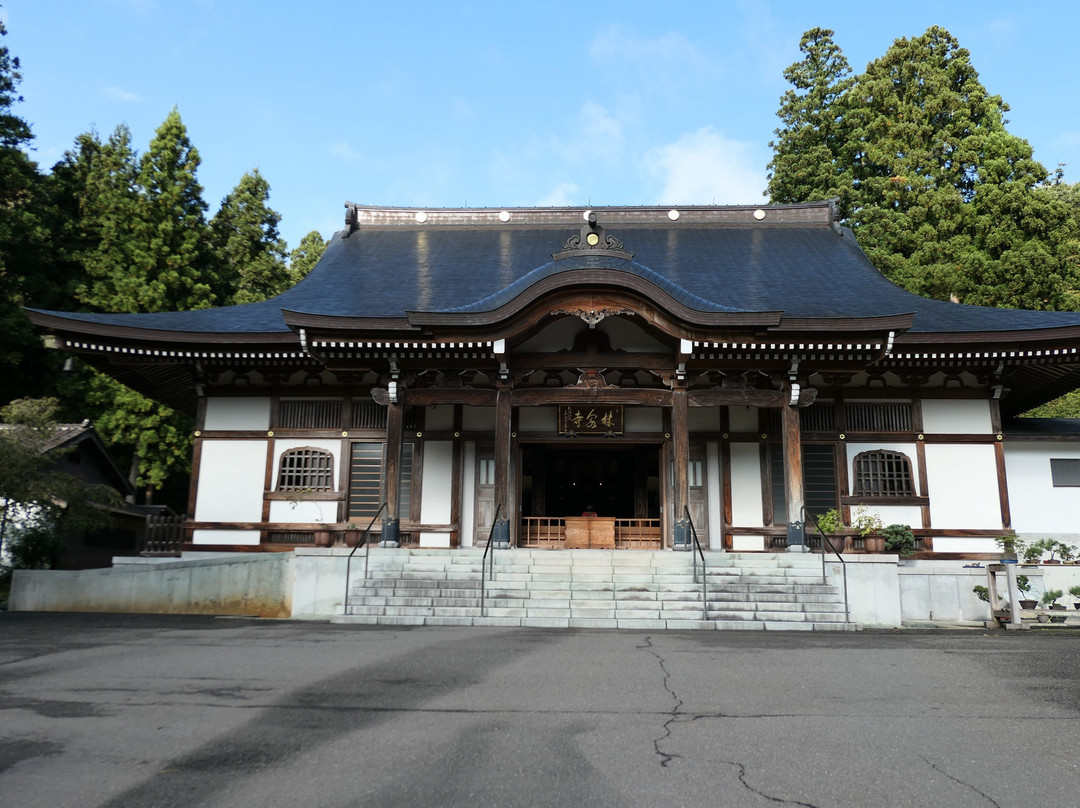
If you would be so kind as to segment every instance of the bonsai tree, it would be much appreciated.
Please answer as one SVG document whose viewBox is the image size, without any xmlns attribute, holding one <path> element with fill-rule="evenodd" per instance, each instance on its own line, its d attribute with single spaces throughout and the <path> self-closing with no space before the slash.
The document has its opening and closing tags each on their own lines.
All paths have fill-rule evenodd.
<svg viewBox="0 0 1080 808">
<path fill-rule="evenodd" d="M 905 559 L 913 556 L 917 545 L 915 537 L 910 527 L 905 524 L 892 524 L 880 530 L 884 538 L 886 551 L 896 553 Z"/>
<path fill-rule="evenodd" d="M 1068 591 L 1070 595 L 1077 599 L 1077 602 L 1074 602 L 1074 608 L 1080 611 L 1080 585 L 1071 587 Z"/>
<path fill-rule="evenodd" d="M 1049 551 L 1054 542 L 1052 540 L 1044 538 L 1033 542 L 1024 549 L 1023 556 L 1026 563 L 1035 564 L 1041 561 L 1043 554 Z"/>
<path fill-rule="evenodd" d="M 988 587 L 980 585 L 975 585 L 972 590 L 979 600 L 988 603 L 990 602 Z"/>
<path fill-rule="evenodd" d="M 1062 590 L 1047 590 L 1042 594 L 1041 603 L 1049 608 L 1055 608 L 1057 602 L 1064 594 Z M 1064 608 L 1063 606 L 1058 608 Z"/>
<path fill-rule="evenodd" d="M 1016 559 L 1024 553 L 1025 543 L 1020 539 L 1014 536 L 1002 536 L 995 539 L 1001 550 L 1004 559 Z"/>
<path fill-rule="evenodd" d="M 1023 608 L 1034 608 L 1037 602 L 1030 598 L 1029 594 L 1031 586 L 1029 577 L 1025 575 L 1017 575 L 1016 580 L 1016 587 L 1021 596 L 1020 603 Z"/>
<path fill-rule="evenodd" d="M 1051 559 L 1056 554 L 1059 559 L 1063 562 L 1069 562 L 1075 559 L 1075 549 L 1070 545 L 1060 541 L 1055 541 L 1051 553 Z"/>
</svg>

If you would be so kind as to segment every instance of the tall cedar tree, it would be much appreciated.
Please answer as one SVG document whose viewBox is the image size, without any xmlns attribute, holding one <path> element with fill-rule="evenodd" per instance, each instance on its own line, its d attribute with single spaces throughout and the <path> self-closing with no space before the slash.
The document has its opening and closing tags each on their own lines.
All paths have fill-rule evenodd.
<svg viewBox="0 0 1080 808">
<path fill-rule="evenodd" d="M 158 130 L 146 154 L 138 159 L 131 147 L 129 130 L 120 126 L 104 144 L 92 134 L 79 137 L 76 153 L 69 158 L 71 173 L 83 179 L 80 201 L 81 225 L 90 245 L 83 256 L 88 280 L 79 290 L 79 300 L 94 309 L 117 312 L 149 312 L 203 308 L 218 302 L 214 290 L 220 286 L 210 247 L 210 232 L 204 216 L 206 207 L 196 175 L 200 157 L 190 142 L 177 110 L 172 111 Z M 90 379 L 86 400 L 95 410 L 95 424 L 107 443 L 131 447 L 132 480 L 145 487 L 148 500 L 174 474 L 186 471 L 190 456 L 190 420 L 98 373 Z"/>
<path fill-rule="evenodd" d="M 784 93 L 778 113 L 782 126 L 774 131 L 778 138 L 769 144 L 775 151 L 769 166 L 767 194 L 777 203 L 816 201 L 839 197 L 841 201 L 841 216 L 848 216 L 853 178 L 847 128 L 838 100 L 852 86 L 851 69 L 840 49 L 832 40 L 833 30 L 814 28 L 803 34 L 800 44 L 804 59 L 788 67 L 782 75 L 794 87 Z"/>
<path fill-rule="evenodd" d="M 943 28 L 931 27 L 920 37 L 896 40 L 885 54 L 849 83 L 843 58 L 827 30 L 815 29 L 803 36 L 804 59 L 784 72 L 801 94 L 789 92 L 783 97 L 769 189 L 773 201 L 793 202 L 839 196 L 841 212 L 875 265 L 894 281 L 918 294 L 976 304 L 1047 309 L 1072 307 L 1076 301 L 1076 270 L 1062 253 L 1069 219 L 1067 206 L 1051 195 L 1036 192 L 1049 179 L 1043 166 L 1033 159 L 1030 144 L 1005 130 L 1007 105 L 981 85 L 967 51 Z"/>
<path fill-rule="evenodd" d="M 226 304 L 263 301 L 284 291 L 291 285 L 286 258 L 286 245 L 278 230 L 281 216 L 268 206 L 270 187 L 265 178 L 256 170 L 244 175 L 234 190 L 225 198 L 210 224 L 213 248 L 219 265 L 219 299 Z"/>
<path fill-rule="evenodd" d="M 21 80 L 19 60 L 11 55 L 6 46 L 0 46 L 0 289 L 0 403 L 22 396 L 41 394 L 49 386 L 62 358 L 49 356 L 22 310 L 22 305 L 57 309 L 63 305 L 70 280 L 70 267 L 53 260 L 53 233 L 56 223 L 48 185 L 35 163 L 26 155 L 33 138 L 29 125 L 15 113 L 15 107 L 22 99 L 17 90 Z M 6 36 L 6 28 L 0 22 L 0 37 Z"/>
<path fill-rule="evenodd" d="M 319 260 L 327 247 L 327 243 L 318 231 L 310 231 L 301 240 L 300 244 L 289 254 L 289 268 L 290 286 L 295 285 L 307 275 Z"/>
</svg>

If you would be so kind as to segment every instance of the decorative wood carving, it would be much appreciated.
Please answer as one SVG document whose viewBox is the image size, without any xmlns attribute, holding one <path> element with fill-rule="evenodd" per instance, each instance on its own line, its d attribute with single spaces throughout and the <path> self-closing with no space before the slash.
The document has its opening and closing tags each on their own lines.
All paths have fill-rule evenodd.
<svg viewBox="0 0 1080 808">
<path fill-rule="evenodd" d="M 576 383 L 572 385 L 565 385 L 569 388 L 600 389 L 617 389 L 619 385 L 613 384 L 608 384 L 603 374 L 607 368 L 593 369 L 587 369 L 577 368 L 581 373 Z"/>
<path fill-rule="evenodd" d="M 636 313 L 632 309 L 607 307 L 596 309 L 591 309 L 584 307 L 568 307 L 551 311 L 551 316 L 565 315 L 578 317 L 582 320 L 592 329 L 607 317 L 625 315 L 632 315 Z"/>
</svg>

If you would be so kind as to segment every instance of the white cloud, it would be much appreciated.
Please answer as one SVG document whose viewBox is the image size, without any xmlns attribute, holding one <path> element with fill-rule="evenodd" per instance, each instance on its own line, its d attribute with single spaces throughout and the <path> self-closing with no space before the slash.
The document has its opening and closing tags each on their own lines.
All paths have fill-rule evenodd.
<svg viewBox="0 0 1080 808">
<path fill-rule="evenodd" d="M 362 153 L 358 151 L 347 141 L 338 141 L 331 144 L 329 150 L 331 155 L 352 163 L 358 163 L 362 162 L 364 158 Z"/>
<path fill-rule="evenodd" d="M 676 142 L 653 149 L 645 156 L 645 168 L 662 182 L 662 189 L 657 200 L 657 204 L 751 204 L 764 201 L 762 194 L 765 188 L 765 168 L 768 158 L 761 147 L 754 144 L 728 139 L 710 126 L 682 135 Z"/>
<path fill-rule="evenodd" d="M 581 204 L 580 193 L 580 189 L 576 184 L 569 182 L 564 182 L 551 189 L 548 193 L 535 203 L 538 207 L 564 207 Z"/>
<path fill-rule="evenodd" d="M 109 87 L 104 89 L 104 93 L 109 97 L 115 100 L 126 102 L 134 102 L 139 100 L 139 96 L 136 94 L 122 89 L 118 87 Z"/>
</svg>

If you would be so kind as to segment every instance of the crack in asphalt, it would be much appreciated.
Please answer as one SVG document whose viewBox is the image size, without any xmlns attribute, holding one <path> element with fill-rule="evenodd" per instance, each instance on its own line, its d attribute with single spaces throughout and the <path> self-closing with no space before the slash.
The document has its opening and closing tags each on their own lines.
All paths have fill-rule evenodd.
<svg viewBox="0 0 1080 808">
<path fill-rule="evenodd" d="M 934 770 L 957 783 L 970 789 L 985 799 L 996 808 L 1001 808 L 1000 804 L 990 796 L 973 785 L 956 777 L 938 766 L 926 757 L 921 755 L 921 759 Z"/>
<path fill-rule="evenodd" d="M 680 756 L 663 752 L 660 747 L 663 743 L 671 738 L 671 725 L 681 717 L 680 711 L 684 703 L 671 686 L 671 675 L 666 666 L 665 659 L 655 651 L 652 644 L 651 637 L 647 636 L 644 640 L 644 645 L 637 645 L 637 649 L 646 651 L 656 659 L 663 674 L 662 685 L 675 703 L 671 711 L 658 713 L 669 716 L 662 726 L 663 732 L 653 742 L 655 753 L 660 759 L 660 768 L 666 768 L 671 761 Z"/>
<path fill-rule="evenodd" d="M 797 800 L 791 800 L 770 795 L 750 785 L 746 778 L 747 772 L 747 765 L 734 761 L 720 761 L 731 766 L 738 770 L 738 778 L 741 784 L 750 792 L 778 804 L 801 806 L 804 808 L 819 808 L 815 805 Z"/>
</svg>

